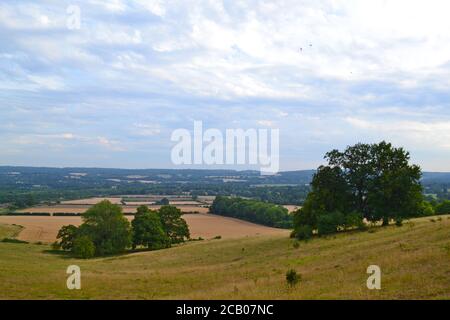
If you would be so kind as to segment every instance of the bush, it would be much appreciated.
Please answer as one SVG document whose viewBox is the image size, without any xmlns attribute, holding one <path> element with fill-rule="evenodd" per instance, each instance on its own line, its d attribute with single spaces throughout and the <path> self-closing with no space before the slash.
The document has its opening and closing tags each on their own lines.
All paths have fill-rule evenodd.
<svg viewBox="0 0 450 320">
<path fill-rule="evenodd" d="M 56 242 L 53 242 L 51 246 L 53 248 L 51 249 L 57 251 L 61 250 L 61 245 L 58 241 L 54 241 Z"/>
<path fill-rule="evenodd" d="M 435 210 L 433 206 L 430 202 L 426 201 L 422 201 L 421 205 L 420 206 L 418 215 L 421 216 L 432 216 L 435 214 Z"/>
<path fill-rule="evenodd" d="M 294 241 L 293 243 L 293 247 L 294 249 L 298 249 L 300 246 L 300 245 L 299 241 Z"/>
<path fill-rule="evenodd" d="M 286 274 L 286 280 L 289 286 L 292 287 L 294 286 L 300 281 L 301 277 L 302 276 L 298 275 L 296 271 L 292 269 L 290 269 Z"/>
<path fill-rule="evenodd" d="M 298 226 L 294 231 L 295 233 L 295 237 L 299 240 L 307 240 L 313 237 L 313 230 L 311 226 L 307 225 L 300 225 L 302 226 Z"/>
<path fill-rule="evenodd" d="M 81 236 L 76 238 L 73 244 L 73 253 L 76 257 L 84 259 L 88 259 L 94 257 L 96 250 L 95 246 L 92 240 L 87 236 Z"/>
<path fill-rule="evenodd" d="M 450 200 L 444 200 L 444 201 L 437 205 L 436 208 L 435 213 L 439 215 L 448 214 L 450 214 Z"/>
<path fill-rule="evenodd" d="M 10 238 L 5 238 L 0 241 L 4 243 L 9 243 L 24 244 L 28 244 L 29 242 L 16 239 Z"/>
<path fill-rule="evenodd" d="M 356 212 L 352 213 L 351 213 L 345 216 L 345 221 L 344 228 L 347 229 L 351 229 L 356 227 L 357 229 L 362 230 L 366 230 L 367 228 L 366 224 L 365 224 L 361 215 Z"/>
</svg>

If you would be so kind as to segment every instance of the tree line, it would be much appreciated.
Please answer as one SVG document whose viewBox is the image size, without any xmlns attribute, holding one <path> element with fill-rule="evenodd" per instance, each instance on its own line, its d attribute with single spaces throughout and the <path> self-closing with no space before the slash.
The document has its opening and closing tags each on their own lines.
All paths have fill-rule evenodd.
<svg viewBox="0 0 450 320">
<path fill-rule="evenodd" d="M 210 208 L 210 212 L 214 214 L 237 218 L 271 227 L 284 228 L 292 228 L 292 218 L 289 214 L 287 209 L 281 206 L 255 200 L 251 199 L 246 199 L 235 197 L 231 197 L 217 196 Z"/>
<path fill-rule="evenodd" d="M 130 223 L 125 217 L 120 206 L 105 200 L 90 208 L 82 214 L 83 223 L 79 227 L 72 225 L 63 226 L 59 231 L 57 236 L 58 240 L 53 245 L 54 249 L 62 249 L 79 258 L 87 258 L 123 253 L 128 249 L 145 248 L 152 250 L 167 248 L 174 244 L 180 243 L 190 238 L 189 228 L 182 216 L 181 210 L 172 206 L 163 206 L 157 211 L 151 210 L 146 206 L 138 207 L 134 220 Z"/>
</svg>

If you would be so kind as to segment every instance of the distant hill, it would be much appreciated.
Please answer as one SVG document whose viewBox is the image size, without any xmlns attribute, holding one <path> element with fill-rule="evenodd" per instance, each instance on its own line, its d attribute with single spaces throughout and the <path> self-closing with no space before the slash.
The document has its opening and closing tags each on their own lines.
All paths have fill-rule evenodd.
<svg viewBox="0 0 450 320">
<path fill-rule="evenodd" d="M 99 179 L 111 179 L 133 181 L 141 180 L 145 179 L 163 183 L 176 182 L 196 183 L 199 182 L 214 183 L 221 182 L 245 182 L 251 184 L 283 184 L 304 185 L 310 183 L 315 170 L 284 171 L 275 175 L 261 176 L 259 171 L 253 170 L 246 170 L 242 171 L 232 170 L 187 169 L 131 169 L 109 168 L 93 168 L 71 167 L 64 168 L 42 167 L 0 166 L 0 184 L 6 180 L 19 180 L 24 183 L 27 181 L 39 184 L 41 179 L 51 178 L 54 179 L 69 177 L 77 177 L 80 179 L 90 180 L 94 178 Z M 422 180 L 424 184 L 439 183 L 450 183 L 450 172 L 424 172 Z"/>
</svg>

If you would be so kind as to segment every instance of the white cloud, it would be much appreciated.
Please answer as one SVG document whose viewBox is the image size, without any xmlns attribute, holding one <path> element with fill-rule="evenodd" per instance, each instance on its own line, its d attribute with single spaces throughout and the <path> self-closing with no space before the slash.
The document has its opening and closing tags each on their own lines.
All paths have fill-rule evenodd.
<svg viewBox="0 0 450 320">
<path fill-rule="evenodd" d="M 154 143 L 161 146 L 167 144 L 162 132 L 192 119 L 208 120 L 216 126 L 253 125 L 272 126 L 279 122 L 290 137 L 288 153 L 303 152 L 320 158 L 325 150 L 356 139 L 365 140 L 384 138 L 435 152 L 443 158 L 449 155 L 440 149 L 448 150 L 450 107 L 450 21 L 447 17 L 450 7 L 448 0 L 359 0 L 211 1 L 207 0 L 178 2 L 162 1 L 88 0 L 79 2 L 81 13 L 81 30 L 67 30 L 66 2 L 44 0 L 40 2 L 4 0 L 0 5 L 0 38 L 3 44 L 0 53 L 0 87 L 6 94 L 0 97 L 0 127 L 20 143 L 36 143 L 42 145 L 78 145 L 87 149 L 101 147 L 102 152 L 126 150 L 136 151 L 136 144 Z M 302 159 L 307 164 L 316 160 Z"/>
<path fill-rule="evenodd" d="M 45 76 L 33 75 L 29 75 L 28 78 L 31 82 L 35 84 L 34 88 L 35 90 L 44 89 L 51 90 L 55 90 L 55 91 L 64 89 L 64 82 L 61 78 L 54 76 Z"/>
<path fill-rule="evenodd" d="M 159 124 L 149 124 L 135 123 L 132 129 L 132 133 L 141 136 L 147 137 L 159 135 L 161 131 Z"/>
<path fill-rule="evenodd" d="M 372 134 L 380 138 L 389 137 L 390 139 L 394 139 L 399 143 L 413 147 L 413 148 L 428 149 L 442 148 L 450 151 L 450 121 L 434 121 L 430 122 L 405 120 L 377 120 L 373 121 L 351 117 L 347 117 L 345 120 L 355 128 L 371 131 Z"/>
</svg>

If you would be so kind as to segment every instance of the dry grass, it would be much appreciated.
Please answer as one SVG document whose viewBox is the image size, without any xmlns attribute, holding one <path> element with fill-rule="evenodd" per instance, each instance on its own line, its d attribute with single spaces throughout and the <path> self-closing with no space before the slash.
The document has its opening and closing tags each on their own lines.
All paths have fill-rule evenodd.
<svg viewBox="0 0 450 320">
<path fill-rule="evenodd" d="M 192 239 L 200 237 L 207 239 L 220 235 L 224 238 L 232 238 L 259 235 L 283 234 L 287 235 L 288 231 L 280 229 L 271 228 L 259 225 L 236 219 L 207 214 L 185 214 L 183 217 L 189 225 Z M 0 223 L 7 224 L 16 224 L 25 227 L 16 238 L 31 242 L 39 242 L 51 243 L 55 241 L 59 229 L 64 225 L 72 224 L 77 226 L 81 224 L 81 217 L 41 216 L 0 216 Z M 131 221 L 134 216 L 126 216 Z"/>
<path fill-rule="evenodd" d="M 0 243 L 0 298 L 7 299 L 229 299 L 450 299 L 450 219 L 444 216 L 441 221 L 431 222 L 427 219 L 416 220 L 413 225 L 406 224 L 402 227 L 392 226 L 378 229 L 374 232 L 354 232 L 300 243 L 299 249 L 294 248 L 292 240 L 283 235 L 263 236 L 240 239 L 203 241 L 185 244 L 171 249 L 90 260 L 79 260 L 52 254 L 46 246 Z M 66 267 L 72 264 L 80 265 L 82 274 L 82 290 L 66 290 Z M 366 286 L 366 268 L 373 264 L 380 266 L 382 271 L 382 290 L 368 290 Z M 295 288 L 286 287 L 285 272 L 293 268 L 303 277 Z"/>
</svg>

